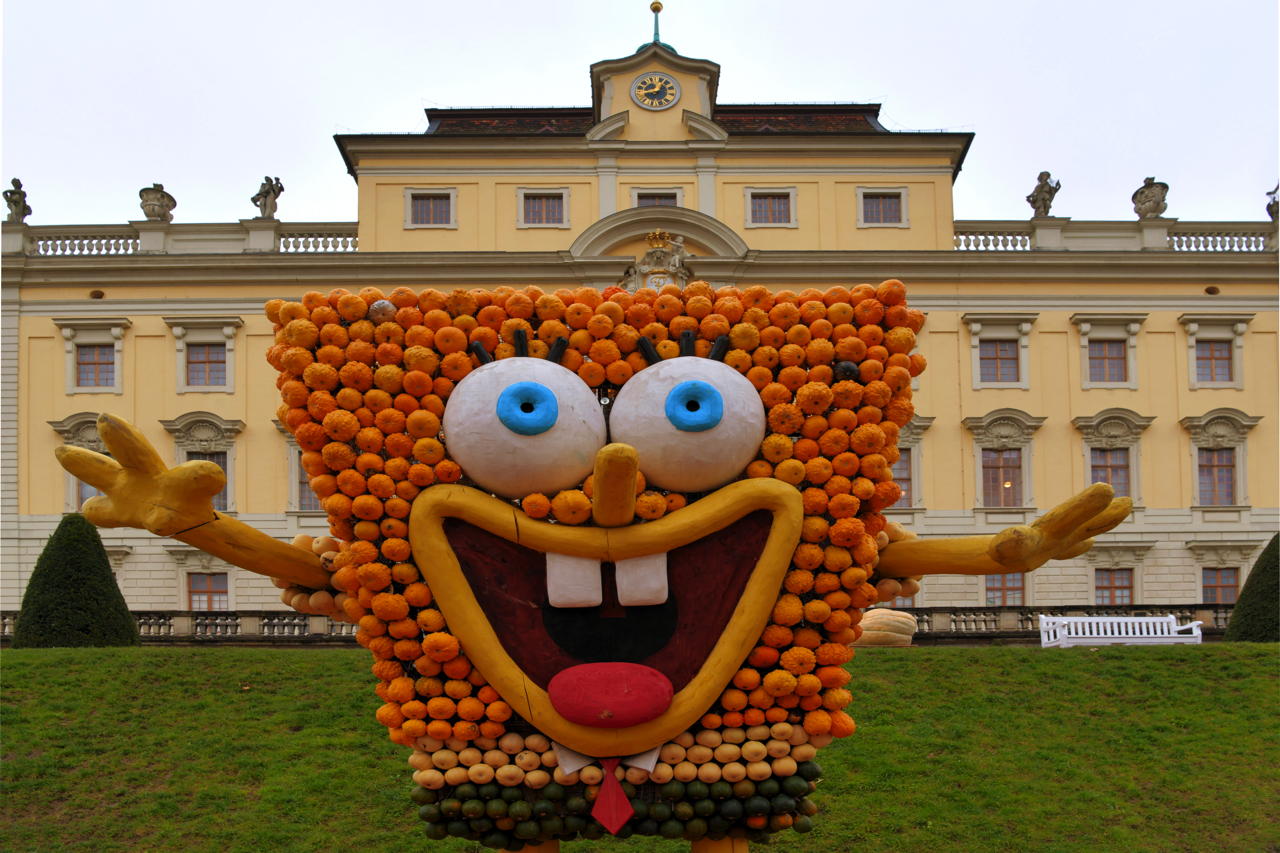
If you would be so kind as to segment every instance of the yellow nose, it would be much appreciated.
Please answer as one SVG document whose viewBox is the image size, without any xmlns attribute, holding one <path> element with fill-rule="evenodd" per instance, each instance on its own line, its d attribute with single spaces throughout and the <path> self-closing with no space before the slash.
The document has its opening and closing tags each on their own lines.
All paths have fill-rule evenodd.
<svg viewBox="0 0 1280 853">
<path fill-rule="evenodd" d="M 601 448 L 596 455 L 593 476 L 592 516 L 596 524 L 603 527 L 617 527 L 631 523 L 634 517 L 635 495 L 638 468 L 638 453 L 632 446 L 622 443 L 610 443 Z"/>
</svg>

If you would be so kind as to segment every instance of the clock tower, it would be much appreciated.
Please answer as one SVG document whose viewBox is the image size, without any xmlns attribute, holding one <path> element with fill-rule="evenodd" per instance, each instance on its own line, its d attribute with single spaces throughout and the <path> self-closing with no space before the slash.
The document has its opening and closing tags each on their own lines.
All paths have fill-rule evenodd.
<svg viewBox="0 0 1280 853">
<path fill-rule="evenodd" d="M 591 68 L 594 126 L 593 135 L 599 139 L 640 140 L 672 140 L 705 138 L 710 131 L 720 67 L 712 61 L 684 57 L 658 38 L 657 16 L 662 4 L 655 2 L 651 6 L 655 14 L 654 41 L 641 45 L 632 56 L 595 63 Z"/>
</svg>

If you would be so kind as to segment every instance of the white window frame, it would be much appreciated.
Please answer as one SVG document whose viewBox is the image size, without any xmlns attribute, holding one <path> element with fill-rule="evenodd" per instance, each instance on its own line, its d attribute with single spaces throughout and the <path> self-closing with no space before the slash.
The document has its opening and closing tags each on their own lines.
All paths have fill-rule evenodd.
<svg viewBox="0 0 1280 853">
<path fill-rule="evenodd" d="M 654 194 L 675 195 L 675 207 L 683 207 L 684 203 L 683 199 L 684 195 L 684 187 L 641 187 L 632 186 L 630 189 L 631 208 L 635 208 L 639 207 L 639 195 L 644 194 Z"/>
<path fill-rule="evenodd" d="M 1039 313 L 964 313 L 961 319 L 967 325 L 970 337 L 972 388 L 976 390 L 985 389 L 1011 389 L 1028 390 L 1031 370 L 1029 361 L 1030 333 Z M 1018 382 L 984 382 L 981 377 L 980 344 L 984 341 L 1011 340 L 1018 342 Z"/>
<path fill-rule="evenodd" d="M 925 508 L 922 490 L 924 482 L 922 478 L 923 468 L 921 459 L 923 435 L 930 427 L 936 418 L 914 414 L 908 424 L 900 428 L 897 444 L 900 450 L 911 451 L 910 466 L 912 482 L 911 503 L 907 506 L 889 507 L 882 511 L 887 515 L 911 515 Z"/>
<path fill-rule="evenodd" d="M 768 187 L 762 186 L 745 186 L 744 191 L 744 228 L 798 228 L 797 193 L 797 188 L 793 186 Z M 757 223 L 752 220 L 752 199 L 755 194 L 766 195 L 789 195 L 789 221 L 784 223 Z"/>
<path fill-rule="evenodd" d="M 1238 509 L 1250 506 L 1248 490 L 1247 433 L 1261 420 L 1261 416 L 1250 416 L 1234 408 L 1217 408 L 1199 417 L 1187 416 L 1178 422 L 1190 434 L 1191 442 L 1190 450 L 1193 497 L 1193 509 L 1213 511 Z M 1230 449 L 1234 451 L 1236 483 L 1236 503 L 1229 505 L 1205 505 L 1201 499 L 1200 488 L 1199 453 L 1201 449 Z"/>
<path fill-rule="evenodd" d="M 123 342 L 126 330 L 131 327 L 131 321 L 124 317 L 111 318 L 53 318 L 52 322 L 59 328 L 63 340 L 66 359 L 65 390 L 66 395 L 81 394 L 123 394 Z M 113 384 L 109 386 L 78 386 L 77 354 L 76 350 L 78 345 L 95 346 L 112 345 L 114 353 Z"/>
<path fill-rule="evenodd" d="M 215 414 L 204 411 L 187 412 L 171 420 L 161 420 L 161 425 L 174 437 L 177 465 L 188 461 L 188 454 L 194 452 L 204 453 L 223 452 L 227 453 L 226 476 L 226 509 L 221 511 L 227 514 L 234 514 L 236 510 L 235 472 L 236 468 L 236 438 L 246 425 L 243 421 L 225 419 Z"/>
<path fill-rule="evenodd" d="M 1227 539 L 1210 539 L 1190 540 L 1185 543 L 1185 547 L 1191 552 L 1196 568 L 1195 584 L 1197 599 L 1203 599 L 1203 569 L 1210 568 L 1218 569 L 1229 568 L 1237 568 L 1237 598 L 1244 586 L 1260 551 L 1269 542 L 1269 530 L 1266 538 L 1259 540 Z"/>
<path fill-rule="evenodd" d="M 285 440 L 289 483 L 289 489 L 287 501 L 287 512 L 292 515 L 307 517 L 325 517 L 324 509 L 310 510 L 305 510 L 301 508 L 303 486 L 301 482 L 303 472 L 300 457 L 302 452 L 293 436 L 283 424 L 273 419 L 273 423 Z"/>
<path fill-rule="evenodd" d="M 167 316 L 162 318 L 173 334 L 175 345 L 177 371 L 176 384 L 177 393 L 235 393 L 235 358 L 237 330 L 243 326 L 243 318 L 231 315 L 213 316 Z M 187 385 L 187 344 L 213 344 L 222 343 L 225 347 L 225 383 L 221 385 Z"/>
<path fill-rule="evenodd" d="M 1018 409 L 1000 408 L 980 417 L 967 417 L 962 420 L 962 424 L 973 436 L 973 456 L 975 467 L 975 509 L 990 513 L 1024 513 L 1036 507 L 1032 469 L 1033 435 L 1045 421 L 1046 417 L 1036 417 Z M 984 450 L 1006 450 L 1020 449 L 1023 506 L 1019 507 L 987 507 L 984 502 L 982 455 Z"/>
<path fill-rule="evenodd" d="M 1104 388 L 1138 390 L 1137 368 L 1137 336 L 1148 314 L 1144 313 L 1123 314 L 1119 313 L 1096 314 L 1092 313 L 1077 313 L 1070 316 L 1071 322 L 1077 326 L 1080 338 L 1081 364 L 1081 384 L 1084 389 Z M 1095 382 L 1090 379 L 1089 349 L 1091 340 L 1121 340 L 1125 342 L 1127 380 L 1122 382 Z"/>
<path fill-rule="evenodd" d="M 1190 389 L 1243 389 L 1244 355 L 1244 338 L 1249 324 L 1255 315 L 1251 313 L 1234 314 L 1184 313 L 1177 318 L 1183 326 L 1187 336 L 1188 362 L 1188 380 Z M 1232 380 L 1225 382 L 1202 382 L 1197 380 L 1197 341 L 1226 341 L 1231 343 L 1232 367 Z"/>
<path fill-rule="evenodd" d="M 1142 507 L 1140 441 L 1141 433 L 1147 429 L 1155 418 L 1141 415 L 1129 409 L 1116 407 L 1105 409 L 1092 416 L 1082 416 L 1072 419 L 1072 425 L 1083 435 L 1083 459 L 1086 484 L 1091 481 L 1092 449 L 1127 449 L 1129 453 L 1129 471 L 1131 499 L 1135 507 Z"/>
<path fill-rule="evenodd" d="M 443 229 L 454 230 L 458 229 L 457 220 L 457 187 L 405 187 L 403 191 L 404 205 L 404 228 L 408 230 L 415 229 Z M 412 220 L 412 202 L 415 195 L 449 196 L 449 222 L 445 224 L 415 224 Z"/>
<path fill-rule="evenodd" d="M 97 430 L 97 414 L 93 412 L 78 412 L 58 421 L 49 421 L 48 424 L 62 437 L 64 444 L 82 448 L 104 454 L 108 452 Z M 64 472 L 64 513 L 80 512 L 79 487 L 81 481 L 69 472 Z"/>
<path fill-rule="evenodd" d="M 558 229 L 565 230 L 570 229 L 570 206 L 571 188 L 563 185 L 562 187 L 516 187 L 516 208 L 517 229 Z M 543 195 L 548 196 L 557 195 L 561 196 L 564 216 L 561 223 L 532 223 L 526 222 L 524 216 L 526 195 Z"/>
<path fill-rule="evenodd" d="M 1088 571 L 1088 600 L 1091 606 L 1124 606 L 1122 605 L 1096 605 L 1097 579 L 1096 570 L 1107 570 L 1128 569 L 1132 571 L 1132 585 L 1131 590 L 1132 604 L 1141 604 L 1145 596 L 1143 585 L 1145 577 L 1142 567 L 1146 555 L 1154 546 L 1156 542 L 1131 539 L 1108 539 L 1096 541 L 1093 546 L 1084 556 Z"/>
<path fill-rule="evenodd" d="M 237 611 L 236 589 L 238 576 L 237 567 L 183 543 L 171 541 L 163 546 L 177 569 L 176 576 L 177 587 L 176 594 L 177 605 L 174 609 L 185 612 L 217 614 Z M 189 574 L 211 574 L 224 573 L 227 577 L 228 611 L 190 611 L 189 584 Z"/>
<path fill-rule="evenodd" d="M 856 189 L 856 212 L 857 228 L 896 228 L 903 229 L 910 228 L 909 209 L 909 188 L 905 186 L 864 186 L 858 185 Z M 901 221 L 894 223 L 876 223 L 864 221 L 864 199 L 866 194 L 877 195 L 898 195 L 900 200 L 901 214 Z"/>
</svg>

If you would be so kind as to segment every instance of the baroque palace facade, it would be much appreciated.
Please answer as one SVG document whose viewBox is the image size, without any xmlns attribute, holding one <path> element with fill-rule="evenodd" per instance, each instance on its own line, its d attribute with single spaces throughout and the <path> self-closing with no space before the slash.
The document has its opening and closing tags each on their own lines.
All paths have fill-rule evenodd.
<svg viewBox="0 0 1280 853">
<path fill-rule="evenodd" d="M 929 358 L 896 472 L 905 496 L 889 513 L 922 536 L 991 532 L 1025 521 L 1098 479 L 1135 499 L 1134 515 L 1085 556 L 1026 575 L 929 578 L 909 607 L 952 609 L 981 629 L 1028 626 L 982 607 L 1018 605 L 1055 609 L 1140 605 L 1192 607 L 1232 602 L 1254 557 L 1280 524 L 1277 478 L 1277 291 L 1275 222 L 1209 223 L 1163 218 L 1161 197 L 1135 196 L 1144 212 L 1130 221 L 1086 222 L 1045 215 L 1009 222 L 954 221 L 951 192 L 973 134 L 888 132 L 877 121 L 878 105 L 728 105 L 717 103 L 718 64 L 681 56 L 656 40 L 630 56 L 593 65 L 590 108 L 430 109 L 426 134 L 339 135 L 335 140 L 358 189 L 357 223 L 282 223 L 270 215 L 223 224 L 172 223 L 161 187 L 142 191 L 148 219 L 112 226 L 4 226 L 2 479 L 0 483 L 3 559 L 2 610 L 14 612 L 44 542 L 60 518 L 94 492 L 62 471 L 52 453 L 62 443 L 99 448 L 94 419 L 103 410 L 132 421 L 173 461 L 213 459 L 229 474 L 221 508 L 280 538 L 326 527 L 298 464 L 298 450 L 272 420 L 279 400 L 265 357 L 273 332 L 260 307 L 268 299 L 339 287 L 604 286 L 686 280 L 797 290 L 901 278 L 928 319 L 918 347 Z M 207 611 L 237 611 L 265 625 L 282 606 L 271 583 L 175 542 L 128 530 L 103 530 L 103 539 L 127 601 L 168 624 Z"/>
</svg>

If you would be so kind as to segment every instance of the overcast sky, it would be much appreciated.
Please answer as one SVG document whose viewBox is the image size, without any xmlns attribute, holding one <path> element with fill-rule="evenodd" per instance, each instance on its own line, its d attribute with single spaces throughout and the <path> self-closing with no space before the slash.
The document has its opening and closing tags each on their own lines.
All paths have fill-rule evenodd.
<svg viewBox="0 0 1280 853">
<path fill-rule="evenodd" d="M 466 1 L 219 0 L 214 3 L 149 0 L 8 0 L 4 4 L 3 183 L 18 175 L 30 193 L 31 224 L 116 223 L 141 218 L 137 189 L 159 181 L 178 199 L 175 222 L 229 221 L 257 214 L 249 200 L 265 172 L 280 176 L 286 187 L 277 215 L 287 221 L 350 221 L 356 217 L 356 192 L 331 137 L 334 133 L 423 132 L 425 106 L 589 106 L 589 64 L 630 54 L 653 34 L 648 0 Z M 720 63 L 721 103 L 802 102 L 882 103 L 881 119 L 889 129 L 971 131 L 977 135 L 955 187 L 957 219 L 1025 219 L 1037 171 L 1048 169 L 1064 184 L 1052 213 L 1079 219 L 1133 219 L 1130 195 L 1147 175 L 1170 184 L 1168 216 L 1189 220 L 1265 220 L 1265 193 L 1277 183 L 1277 13 L 1275 0 L 1076 0 L 1060 3 L 1008 0 L 869 2 L 862 0 L 669 0 L 662 15 L 662 39 L 684 55 Z"/>
</svg>

